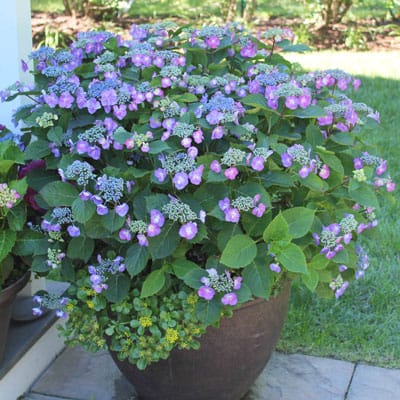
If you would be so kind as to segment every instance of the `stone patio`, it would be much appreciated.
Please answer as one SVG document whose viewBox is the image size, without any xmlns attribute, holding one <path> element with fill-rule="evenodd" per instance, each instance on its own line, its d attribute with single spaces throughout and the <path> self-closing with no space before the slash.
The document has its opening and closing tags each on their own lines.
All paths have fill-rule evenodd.
<svg viewBox="0 0 400 400">
<path fill-rule="evenodd" d="M 330 359 L 295 354 L 289 355 L 275 352 L 268 365 L 243 400 L 393 400 L 400 399 L 400 370 L 393 370 Z M 65 350 L 44 373 L 32 387 L 30 392 L 20 398 L 26 400 L 139 400 L 133 388 L 120 373 L 107 353 L 90 354 L 79 348 Z"/>
</svg>

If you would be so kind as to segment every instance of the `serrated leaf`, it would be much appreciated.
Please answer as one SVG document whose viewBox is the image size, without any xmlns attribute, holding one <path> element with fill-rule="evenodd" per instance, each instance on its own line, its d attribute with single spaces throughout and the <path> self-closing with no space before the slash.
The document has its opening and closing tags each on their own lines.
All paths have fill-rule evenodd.
<svg viewBox="0 0 400 400">
<path fill-rule="evenodd" d="M 256 256 L 257 252 L 256 244 L 253 239 L 246 235 L 236 235 L 230 239 L 222 253 L 220 262 L 225 265 L 232 268 L 240 268 L 244 267 L 248 265 L 253 261 Z"/>
<path fill-rule="evenodd" d="M 321 270 L 325 269 L 328 265 L 330 261 L 330 260 L 325 257 L 324 255 L 320 254 L 316 254 L 312 259 L 310 263 L 310 268 L 316 270 Z"/>
<path fill-rule="evenodd" d="M 365 185 L 364 185 L 354 190 L 349 190 L 349 194 L 352 199 L 358 203 L 364 206 L 369 207 L 379 208 L 379 203 L 375 194 L 373 190 Z"/>
<path fill-rule="evenodd" d="M 154 141 L 149 144 L 150 146 L 149 154 L 158 154 L 171 149 L 170 148 L 165 142 L 166 141 L 157 140 L 159 141 Z"/>
<path fill-rule="evenodd" d="M 136 243 L 130 246 L 125 257 L 125 265 L 128 272 L 131 277 L 133 277 L 140 273 L 146 266 L 148 261 L 149 253 L 147 247 L 140 245 Z"/>
<path fill-rule="evenodd" d="M 266 110 L 271 110 L 268 106 L 266 99 L 263 95 L 259 94 L 250 94 L 241 99 L 242 104 L 251 106 Z"/>
<path fill-rule="evenodd" d="M 292 238 L 300 238 L 306 235 L 309 231 L 312 225 L 314 218 L 315 211 L 304 207 L 295 207 L 283 211 L 282 215 L 288 224 L 289 229 L 289 233 Z"/>
<path fill-rule="evenodd" d="M 203 284 L 201 282 L 201 278 L 205 276 L 207 276 L 207 274 L 205 270 L 197 266 L 196 268 L 191 270 L 184 275 L 183 280 L 187 286 L 192 287 L 190 288 L 196 289 L 200 288 Z"/>
<path fill-rule="evenodd" d="M 50 129 L 47 135 L 47 139 L 48 138 L 50 142 L 54 142 L 56 145 L 61 146 L 63 143 L 63 131 L 61 127 L 57 126 Z"/>
<path fill-rule="evenodd" d="M 31 266 L 31 271 L 34 272 L 41 273 L 49 271 L 51 268 L 51 267 L 47 262 L 47 256 L 36 256 L 38 257 L 34 257 Z"/>
<path fill-rule="evenodd" d="M 82 260 L 86 262 L 89 260 L 93 253 L 95 245 L 94 240 L 88 237 L 84 236 L 78 236 L 80 237 L 75 237 L 70 240 L 67 251 L 67 256 L 72 259 L 77 259 Z"/>
<path fill-rule="evenodd" d="M 272 241 L 290 241 L 291 237 L 289 231 L 289 226 L 286 220 L 280 212 L 270 223 L 264 231 L 263 236 L 264 242 L 268 243 Z"/>
<path fill-rule="evenodd" d="M 303 252 L 300 247 L 292 243 L 289 243 L 284 247 L 280 253 L 276 254 L 276 256 L 280 264 L 282 264 L 284 268 L 291 272 L 298 273 L 307 273 L 307 265 L 305 257 Z"/>
<path fill-rule="evenodd" d="M 295 116 L 298 118 L 315 118 L 322 117 L 326 116 L 326 111 L 322 108 L 318 106 L 311 105 L 304 109 L 298 108 L 292 112 L 291 111 L 291 115 Z"/>
<path fill-rule="evenodd" d="M 222 308 L 222 302 L 217 299 L 209 301 L 204 301 L 202 300 L 197 303 L 196 310 L 196 315 L 200 320 L 203 323 L 207 325 L 211 325 L 219 320 Z"/>
<path fill-rule="evenodd" d="M 179 230 L 177 223 L 167 222 L 163 227 L 160 234 L 157 236 L 149 239 L 149 244 L 148 248 L 153 260 L 166 258 L 174 252 L 178 245 L 180 241 Z"/>
<path fill-rule="evenodd" d="M 312 173 L 305 178 L 300 178 L 299 180 L 301 184 L 311 189 L 312 190 L 320 192 L 324 192 L 328 190 L 329 186 L 326 182 L 316 175 Z"/>
<path fill-rule="evenodd" d="M 173 270 L 175 274 L 179 279 L 183 279 L 186 274 L 198 268 L 199 268 L 199 266 L 193 262 L 190 261 L 185 259 L 175 259 L 172 263 Z"/>
<path fill-rule="evenodd" d="M 125 224 L 126 220 L 124 217 L 120 217 L 115 211 L 116 210 L 109 210 L 109 211 L 106 215 L 102 216 L 100 220 L 102 225 L 105 229 L 111 233 L 113 233 L 119 229 Z"/>
<path fill-rule="evenodd" d="M 49 245 L 47 239 L 41 233 L 33 231 L 28 231 L 24 233 L 17 238 L 13 251 L 17 255 L 23 256 L 36 255 L 40 255 L 47 254 L 48 247 Z"/>
<path fill-rule="evenodd" d="M 25 150 L 24 154 L 25 158 L 25 160 L 38 160 L 42 159 L 48 155 L 52 153 L 49 147 L 49 142 L 48 142 L 44 140 L 36 140 L 28 145 Z"/>
<path fill-rule="evenodd" d="M 22 231 L 25 226 L 26 222 L 27 212 L 26 205 L 25 203 L 21 203 L 16 206 L 10 209 L 9 210 L 7 216 L 9 227 L 14 231 Z"/>
<path fill-rule="evenodd" d="M 323 144 L 324 140 L 321 131 L 319 127 L 313 124 L 309 124 L 306 129 L 306 138 L 309 144 L 314 148 Z"/>
<path fill-rule="evenodd" d="M 314 292 L 316 289 L 318 285 L 319 281 L 319 274 L 315 271 L 311 269 L 312 270 L 308 270 L 307 274 L 303 274 L 302 277 L 302 279 L 307 288 L 312 292 Z"/>
<path fill-rule="evenodd" d="M 164 287 L 165 281 L 165 274 L 163 270 L 159 269 L 158 270 L 152 271 L 147 277 L 143 283 L 141 294 L 141 298 L 145 298 L 153 295 L 157 293 Z"/>
<path fill-rule="evenodd" d="M 243 281 L 249 288 L 254 296 L 263 298 L 268 299 L 270 295 L 270 292 L 273 280 L 272 273 L 267 264 L 266 258 L 266 254 L 264 254 L 259 247 L 258 254 L 254 261 L 243 270 Z"/>
<path fill-rule="evenodd" d="M 349 146 L 353 145 L 354 141 L 354 140 L 351 134 L 347 132 L 337 132 L 329 136 L 329 139 L 334 142 L 345 146 Z"/>
<path fill-rule="evenodd" d="M 65 182 L 57 181 L 55 182 L 51 182 L 47 184 L 40 190 L 40 194 L 44 200 L 49 206 L 53 207 L 68 206 L 66 207 L 72 206 L 73 202 L 75 201 L 79 194 L 76 188 L 72 185 Z"/>
<path fill-rule="evenodd" d="M 11 251 L 16 241 L 16 232 L 9 230 L 1 230 L 0 233 L 0 262 L 4 260 Z"/>
<path fill-rule="evenodd" d="M 91 201 L 84 201 L 82 200 L 78 197 L 72 204 L 72 211 L 74 219 L 78 222 L 83 224 L 87 222 L 94 214 L 96 210 L 96 208 L 95 204 Z"/>
<path fill-rule="evenodd" d="M 104 291 L 104 295 L 109 302 L 117 303 L 121 301 L 128 295 L 131 281 L 125 274 L 121 273 L 116 273 L 110 277 L 107 281 L 108 288 Z"/>
</svg>

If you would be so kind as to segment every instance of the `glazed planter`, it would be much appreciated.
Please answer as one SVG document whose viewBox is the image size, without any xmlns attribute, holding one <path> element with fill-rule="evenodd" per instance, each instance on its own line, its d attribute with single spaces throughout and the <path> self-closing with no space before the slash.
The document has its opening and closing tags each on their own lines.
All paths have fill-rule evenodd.
<svg viewBox="0 0 400 400">
<path fill-rule="evenodd" d="M 258 299 L 245 304 L 235 311 L 232 318 L 226 318 L 221 321 L 219 328 L 210 327 L 205 335 L 200 338 L 201 346 L 199 350 L 173 350 L 169 358 L 150 365 L 143 371 L 139 370 L 126 360 L 122 362 L 118 360 L 116 354 L 111 352 L 112 357 L 120 370 L 134 386 L 141 400 L 209 400 L 213 399 L 224 400 L 239 400 L 246 394 L 267 363 L 278 341 L 287 312 L 289 293 L 288 283 L 278 296 L 267 301 Z"/>
<path fill-rule="evenodd" d="M 30 276 L 30 272 L 26 272 L 21 278 L 0 292 L 0 364 L 2 362 L 6 345 L 8 330 L 11 317 L 13 303 L 19 291 L 26 285 L 28 281 Z"/>
</svg>

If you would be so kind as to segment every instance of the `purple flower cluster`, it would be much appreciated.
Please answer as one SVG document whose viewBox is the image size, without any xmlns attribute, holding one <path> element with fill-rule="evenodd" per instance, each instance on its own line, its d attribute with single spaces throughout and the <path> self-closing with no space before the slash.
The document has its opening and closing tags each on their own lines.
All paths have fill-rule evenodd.
<svg viewBox="0 0 400 400">
<path fill-rule="evenodd" d="M 360 234 L 364 230 L 375 225 L 372 222 L 371 225 L 359 224 L 353 214 L 348 214 L 338 223 L 333 223 L 323 228 L 321 234 L 313 233 L 314 242 L 317 246 L 322 245 L 321 254 L 324 254 L 327 259 L 331 259 L 336 256 L 336 254 L 344 249 L 344 245 L 348 245 L 353 239 L 353 232 Z"/>
<path fill-rule="evenodd" d="M 32 300 L 39 305 L 31 309 L 34 316 L 41 316 L 46 309 L 56 310 L 57 317 L 65 319 L 67 316 L 66 307 L 71 299 L 65 297 L 61 297 L 51 294 L 45 294 L 41 295 L 35 295 Z"/>
<path fill-rule="evenodd" d="M 21 195 L 14 189 L 10 189 L 7 183 L 0 183 L 0 208 L 4 208 L 9 209 L 13 208 L 16 203 L 21 197 Z M 1 213 L 4 214 L 4 211 Z"/>
<path fill-rule="evenodd" d="M 225 271 L 221 274 L 218 273 L 216 269 L 212 268 L 206 270 L 209 276 L 203 277 L 201 279 L 202 286 L 198 289 L 198 293 L 199 297 L 203 298 L 208 301 L 212 300 L 216 294 L 223 294 L 221 300 L 222 304 L 226 305 L 235 306 L 238 301 L 237 294 L 234 292 L 237 291 L 241 288 L 242 278 L 240 276 L 232 278 L 232 277 L 229 271 Z"/>
<path fill-rule="evenodd" d="M 218 204 L 219 209 L 224 213 L 225 217 L 225 221 L 233 223 L 238 223 L 240 219 L 241 214 L 239 213 L 242 211 L 250 211 L 255 217 L 261 218 L 264 214 L 266 210 L 266 205 L 261 202 L 261 197 L 258 193 L 252 198 L 239 198 L 232 201 L 227 197 L 219 201 Z"/>
<path fill-rule="evenodd" d="M 373 185 L 376 187 L 385 187 L 387 192 L 391 192 L 395 190 L 396 186 L 391 177 L 387 173 L 387 161 L 379 157 L 371 155 L 367 152 L 364 152 L 360 157 L 356 157 L 353 161 L 355 170 L 358 171 L 358 175 L 363 170 L 365 166 L 370 166 L 374 168 L 375 175 L 373 178 Z"/>
<path fill-rule="evenodd" d="M 122 228 L 119 232 L 119 239 L 123 241 L 132 241 L 132 234 L 136 234 L 136 238 L 140 246 L 148 246 L 148 238 L 156 237 L 161 233 L 161 229 L 164 225 L 165 221 L 165 217 L 160 211 L 156 209 L 152 209 L 150 212 L 150 223 L 147 224 L 146 222 L 136 220 L 132 221 L 130 216 L 128 215 L 126 219 L 126 228 Z"/>
<path fill-rule="evenodd" d="M 100 293 L 108 288 L 107 281 L 110 276 L 115 274 L 124 272 L 126 268 L 123 262 L 124 260 L 121 256 L 117 256 L 114 260 L 107 259 L 103 259 L 99 254 L 97 258 L 98 264 L 96 265 L 92 265 L 88 266 L 88 271 L 90 276 L 90 280 L 92 288 L 96 293 Z"/>
<path fill-rule="evenodd" d="M 281 161 L 283 166 L 287 168 L 291 167 L 293 164 L 293 162 L 300 164 L 300 168 L 298 172 L 299 176 L 304 179 L 312 172 L 319 175 L 323 179 L 328 179 L 330 175 L 330 169 L 328 165 L 321 162 L 318 156 L 311 158 L 310 151 L 305 150 L 304 146 L 296 144 L 287 149 L 284 153 L 281 154 Z"/>
</svg>

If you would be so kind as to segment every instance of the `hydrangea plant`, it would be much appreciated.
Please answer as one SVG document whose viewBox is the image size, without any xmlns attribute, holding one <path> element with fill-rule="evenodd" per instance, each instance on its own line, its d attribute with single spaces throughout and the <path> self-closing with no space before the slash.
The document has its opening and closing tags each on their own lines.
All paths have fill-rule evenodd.
<svg viewBox="0 0 400 400">
<path fill-rule="evenodd" d="M 132 26 L 130 41 L 108 32 L 82 32 L 68 50 L 41 48 L 31 54 L 34 65 L 35 85 L 29 88 L 18 82 L 0 95 L 6 100 L 25 95 L 33 101 L 16 112 L 14 118 L 21 126 L 26 163 L 43 159 L 41 168 L 28 173 L 27 182 L 37 193 L 31 199 L 44 213 L 40 222 L 21 239 L 21 252 L 36 242 L 31 269 L 39 274 L 71 282 L 68 299 L 38 298 L 37 314 L 43 305 L 51 303 L 70 316 L 62 332 L 71 344 L 79 343 L 93 351 L 107 346 L 140 368 L 167 357 L 172 348 L 198 348 L 198 337 L 237 307 L 254 298 L 268 298 L 278 293 L 286 280 L 301 279 L 308 288 L 325 296 L 340 297 L 353 279 L 361 278 L 368 266 L 368 256 L 358 242 L 359 236 L 377 225 L 378 196 L 395 188 L 385 161 L 367 147 L 367 134 L 379 121 L 379 114 L 363 103 L 355 103 L 349 96 L 362 82 L 339 70 L 302 72 L 282 57 L 283 51 L 300 49 L 291 43 L 292 32 L 277 28 L 254 37 L 239 26 L 193 28 L 164 24 Z"/>
<path fill-rule="evenodd" d="M 0 244 L 0 291 L 13 283 L 23 275 L 28 268 L 16 254 L 18 251 L 18 246 L 17 242 L 29 229 L 27 225 L 27 206 L 23 200 L 28 185 L 21 169 L 24 163 L 24 156 L 22 151 L 13 140 L 13 135 L 2 125 L 0 125 L 0 133 L 2 136 L 0 139 Z"/>
</svg>

